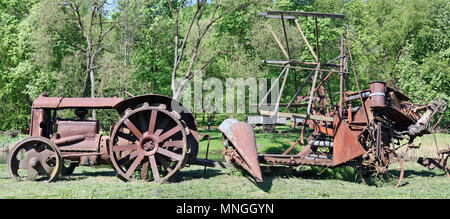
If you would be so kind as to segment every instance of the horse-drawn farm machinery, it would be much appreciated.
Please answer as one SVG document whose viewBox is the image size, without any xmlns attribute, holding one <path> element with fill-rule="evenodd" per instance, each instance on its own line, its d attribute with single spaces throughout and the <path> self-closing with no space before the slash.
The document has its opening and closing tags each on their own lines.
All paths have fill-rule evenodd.
<svg viewBox="0 0 450 219">
<path fill-rule="evenodd" d="M 320 61 L 319 48 L 318 19 L 325 18 L 343 19 L 345 15 L 323 13 L 279 11 L 261 12 L 259 15 L 271 19 L 280 19 L 286 44 L 284 46 L 269 22 L 268 27 L 275 41 L 284 54 L 285 60 L 262 60 L 268 65 L 283 68 L 282 72 L 258 106 L 260 115 L 274 118 L 273 122 L 278 117 L 287 117 L 294 121 L 302 121 L 298 125 L 302 127 L 299 139 L 281 154 L 257 154 L 256 145 L 252 127 L 245 123 L 230 119 L 223 122 L 219 128 L 223 133 L 224 156 L 227 161 L 240 165 L 251 173 L 257 181 L 262 181 L 260 164 L 296 166 L 305 165 L 331 168 L 343 166 L 352 166 L 357 168 L 362 180 L 370 179 L 395 182 L 396 187 L 400 185 L 404 175 L 403 161 L 408 159 L 408 151 L 416 147 L 413 142 L 416 137 L 431 133 L 439 121 L 430 127 L 433 115 L 443 113 L 446 108 L 446 102 L 439 98 L 428 104 L 414 104 L 409 102 L 410 98 L 381 81 L 372 82 L 369 89 L 360 90 L 348 40 L 344 29 L 338 42 L 338 56 L 326 62 Z M 291 21 L 311 53 L 312 61 L 293 59 L 287 34 L 286 19 Z M 296 70 L 308 70 L 309 74 L 288 103 L 280 103 L 289 73 Z M 306 38 L 298 20 L 299 16 L 314 18 L 315 26 L 316 47 L 315 51 Z M 447 161 L 450 148 L 438 151 L 439 158 L 420 158 L 418 162 L 430 168 L 438 167 L 443 168 L 448 173 Z M 264 110 L 264 103 L 268 95 L 283 77 L 283 81 L 276 102 L 272 104 L 271 110 Z M 279 112 L 280 106 L 286 106 L 286 112 L 294 104 L 305 107 L 306 114 Z M 351 74 L 358 91 L 351 92 L 346 89 Z M 312 85 L 303 97 L 299 95 L 310 81 Z M 293 154 L 293 148 L 303 145 L 300 152 Z M 334 81 L 339 83 L 333 91 L 330 85 Z M 348 70 L 351 63 L 352 71 Z"/>
<path fill-rule="evenodd" d="M 360 90 L 346 34 L 343 30 L 337 47 L 340 51 L 338 56 L 326 62 L 320 61 L 317 18 L 344 18 L 345 15 L 305 12 L 267 11 L 259 15 L 272 19 L 281 19 L 286 42 L 286 49 L 269 25 L 270 30 L 286 59 L 282 60 L 264 60 L 263 62 L 283 69 L 277 80 L 283 80 L 277 101 L 269 111 L 260 108 L 259 114 L 269 117 L 289 117 L 293 121 L 301 121 L 297 125 L 302 126 L 299 139 L 282 154 L 258 154 L 253 129 L 249 124 L 232 119 L 225 120 L 218 128 L 223 134 L 223 154 L 226 161 L 240 166 L 249 172 L 259 182 L 263 181 L 260 164 L 294 166 L 306 165 L 330 168 L 344 166 L 352 166 L 357 168 L 363 180 L 374 176 L 395 182 L 396 186 L 400 185 L 404 175 L 403 161 L 408 158 L 408 150 L 418 147 L 414 145 L 414 138 L 431 133 L 438 123 L 430 125 L 433 115 L 444 113 L 447 103 L 441 99 L 436 99 L 428 104 L 413 104 L 405 94 L 381 81 L 372 82 L 368 89 Z M 145 95 L 128 98 L 74 98 L 52 97 L 42 95 L 33 101 L 30 125 L 30 137 L 18 142 L 10 153 L 8 160 L 8 168 L 11 177 L 17 179 L 39 180 L 51 182 L 57 180 L 59 176 L 71 174 L 77 165 L 90 166 L 109 164 L 114 168 L 119 178 L 125 181 L 136 179 L 164 182 L 172 180 L 185 164 L 212 165 L 212 161 L 197 158 L 199 140 L 196 120 L 188 109 L 172 98 L 159 95 Z M 285 20 L 291 20 L 311 53 L 313 61 L 305 61 L 292 58 L 285 26 Z M 94 109 L 114 109 L 120 115 L 120 119 L 111 125 L 108 137 L 99 133 L 99 122 L 87 119 L 88 111 Z M 279 103 L 290 71 L 301 69 L 311 71 L 288 104 Z M 316 51 L 311 47 L 297 19 L 300 15 L 315 18 Z M 421 163 L 429 167 L 442 167 L 448 172 L 447 164 L 449 149 L 439 151 L 440 158 L 420 158 Z M 71 119 L 59 118 L 59 110 L 74 110 L 76 117 Z M 287 112 L 293 105 L 306 107 L 305 114 Z M 346 89 L 351 74 L 358 91 L 351 92 Z M 310 81 L 311 85 L 304 96 L 299 96 Z M 330 83 L 338 81 L 340 86 L 334 86 L 336 90 L 332 91 Z M 302 146 L 300 153 L 292 153 L 298 146 Z M 286 112 L 279 112 L 280 106 L 286 106 Z M 267 94 L 258 105 L 261 107 L 266 99 Z M 352 72 L 347 68 L 350 63 Z"/>
</svg>

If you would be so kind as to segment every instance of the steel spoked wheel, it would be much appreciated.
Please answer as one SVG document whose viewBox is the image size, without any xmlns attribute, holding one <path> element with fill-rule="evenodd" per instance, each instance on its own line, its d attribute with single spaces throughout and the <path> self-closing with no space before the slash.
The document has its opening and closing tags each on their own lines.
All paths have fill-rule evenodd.
<svg viewBox="0 0 450 219">
<path fill-rule="evenodd" d="M 57 180 L 62 170 L 63 160 L 60 152 L 56 145 L 49 140 L 43 137 L 30 137 L 18 142 L 9 155 L 8 160 L 8 168 L 11 178 L 19 181 L 24 180 L 53 182 Z"/>
<path fill-rule="evenodd" d="M 395 188 L 396 187 L 400 186 L 404 175 L 404 171 L 403 162 L 399 156 L 391 149 L 386 147 L 381 148 L 373 148 L 366 152 L 363 156 L 362 162 L 359 168 L 359 173 L 363 182 L 367 184 L 374 184 L 378 186 L 385 184 L 395 184 Z"/>
<path fill-rule="evenodd" d="M 113 131 L 109 147 L 110 158 L 114 169 L 116 170 L 119 178 L 125 181 L 129 181 L 135 179 L 158 182 L 164 182 L 172 180 L 185 163 L 187 156 L 187 140 L 185 127 L 176 114 L 168 111 L 163 107 L 143 106 L 132 111 L 128 111 L 122 119 L 118 122 Z"/>
</svg>

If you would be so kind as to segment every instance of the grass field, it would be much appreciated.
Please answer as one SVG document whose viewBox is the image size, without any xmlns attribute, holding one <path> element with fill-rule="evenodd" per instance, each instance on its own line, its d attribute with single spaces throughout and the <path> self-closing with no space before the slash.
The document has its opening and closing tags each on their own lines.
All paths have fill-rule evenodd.
<svg viewBox="0 0 450 219">
<path fill-rule="evenodd" d="M 263 174 L 264 183 L 255 183 L 247 174 L 237 170 L 231 170 L 208 168 L 205 176 L 201 166 L 191 166 L 183 168 L 175 182 L 165 184 L 138 182 L 123 182 L 115 176 L 115 172 L 108 166 L 92 167 L 78 167 L 72 176 L 63 177 L 55 183 L 25 182 L 17 182 L 9 178 L 6 164 L 0 164 L 0 198 L 71 198 L 96 199 L 110 198 L 114 199 L 133 198 L 168 198 L 172 199 L 185 198 L 191 199 L 206 198 L 226 199 L 230 198 L 245 199 L 266 199 L 279 198 L 283 199 L 364 198 L 431 198 L 446 199 L 450 198 L 450 180 L 441 169 L 429 170 L 413 162 L 406 162 L 405 167 L 405 174 L 402 187 L 396 188 L 390 185 L 378 187 L 365 185 L 359 181 L 357 172 L 349 167 L 330 169 L 304 166 L 293 172 L 286 169 L 281 169 Z M 276 128 L 280 133 L 270 134 L 256 133 L 258 149 L 259 153 L 281 153 L 298 137 L 298 133 L 283 134 L 288 128 Z M 216 130 L 202 130 L 200 134 L 209 134 L 211 138 L 208 159 L 222 160 L 221 149 L 221 134 Z M 434 156 L 435 150 L 433 136 L 429 135 L 416 140 L 416 143 L 422 143 L 421 148 L 410 154 L 414 156 Z M 440 149 L 447 148 L 450 141 L 450 135 L 436 134 Z M 200 140 L 200 149 L 199 158 L 206 158 L 207 139 Z M 7 141 L 14 142 L 18 139 L 11 139 Z"/>
<path fill-rule="evenodd" d="M 5 163 L 0 166 L 0 198 L 37 198 L 104 199 L 144 198 L 197 199 L 201 198 L 206 199 L 212 198 L 223 199 L 235 198 L 240 199 L 270 199 L 275 198 L 279 199 L 356 198 L 420 198 L 431 198 L 446 199 L 450 198 L 450 179 L 438 170 L 429 171 L 415 163 L 407 163 L 404 180 L 406 184 L 397 189 L 391 186 L 379 187 L 369 186 L 353 181 L 351 172 L 345 177 L 329 174 L 329 176 L 317 175 L 319 171 L 308 168 L 295 175 L 264 175 L 264 183 L 255 184 L 251 179 L 233 171 L 208 168 L 206 176 L 203 175 L 203 167 L 195 166 L 183 168 L 176 182 L 165 184 L 139 182 L 123 182 L 115 176 L 115 174 L 109 166 L 97 168 L 81 167 L 76 169 L 72 176 L 65 177 L 54 183 L 25 182 L 15 182 L 8 177 Z"/>
</svg>

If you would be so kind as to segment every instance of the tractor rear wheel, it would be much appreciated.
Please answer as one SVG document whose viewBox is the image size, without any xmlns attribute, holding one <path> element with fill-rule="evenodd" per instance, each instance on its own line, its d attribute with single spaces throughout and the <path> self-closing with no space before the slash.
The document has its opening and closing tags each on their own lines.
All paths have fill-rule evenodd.
<svg viewBox="0 0 450 219">
<path fill-rule="evenodd" d="M 124 181 L 129 181 L 139 179 L 147 181 L 164 182 L 172 180 L 187 161 L 187 129 L 177 113 L 166 110 L 166 105 L 152 106 L 144 105 L 133 110 L 128 109 L 123 116 L 115 126 L 111 136 L 109 147 L 110 159 L 113 167 L 117 172 L 117 176 Z"/>
</svg>

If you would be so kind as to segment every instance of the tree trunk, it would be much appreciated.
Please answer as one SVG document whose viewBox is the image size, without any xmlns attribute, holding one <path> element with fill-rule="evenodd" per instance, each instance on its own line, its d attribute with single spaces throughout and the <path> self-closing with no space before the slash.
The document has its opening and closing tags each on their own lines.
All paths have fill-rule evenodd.
<svg viewBox="0 0 450 219">
<path fill-rule="evenodd" d="M 89 71 L 87 70 L 86 72 L 85 81 L 83 86 L 82 97 L 86 97 L 87 95 L 87 89 L 90 77 Z M 88 68 L 89 70 L 89 67 Z"/>
<path fill-rule="evenodd" d="M 91 50 L 89 40 L 88 43 L 88 48 L 86 52 L 86 70 L 85 75 L 86 73 L 85 80 L 82 93 L 82 98 L 87 97 L 88 83 L 89 83 L 91 67 L 92 67 Z"/>
<path fill-rule="evenodd" d="M 91 98 L 94 98 L 95 96 L 95 86 L 94 71 L 92 68 L 89 73 L 91 81 Z M 96 111 L 94 108 L 92 111 L 92 120 L 96 120 Z"/>
</svg>

